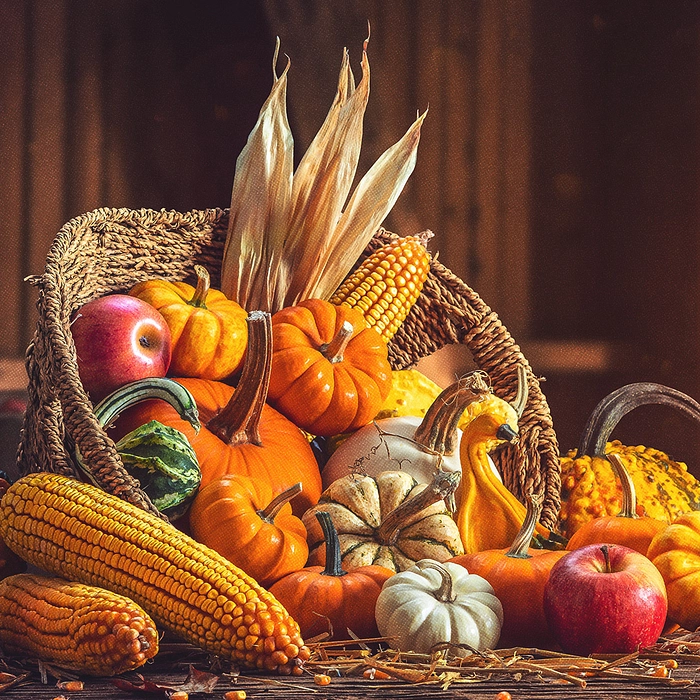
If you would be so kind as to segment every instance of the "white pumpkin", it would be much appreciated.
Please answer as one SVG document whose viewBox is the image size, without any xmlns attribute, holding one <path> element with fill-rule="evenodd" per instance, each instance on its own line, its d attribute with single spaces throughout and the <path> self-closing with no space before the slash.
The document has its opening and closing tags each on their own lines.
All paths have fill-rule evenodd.
<svg viewBox="0 0 700 700">
<path fill-rule="evenodd" d="M 396 574 L 385 582 L 375 607 L 375 616 L 380 635 L 393 638 L 399 650 L 429 653 L 438 644 L 448 643 L 455 646 L 450 650 L 461 657 L 469 654 L 471 649 L 480 650 L 495 648 L 499 638 L 503 622 L 503 608 L 491 585 L 482 577 L 468 572 L 463 566 L 449 562 L 442 563 L 424 558 L 407 570 Z"/>
<path fill-rule="evenodd" d="M 422 418 L 414 416 L 398 416 L 379 419 L 359 429 L 343 441 L 329 458 L 322 470 L 323 488 L 328 488 L 334 481 L 351 473 L 375 476 L 382 472 L 399 470 L 407 472 L 419 483 L 430 483 L 437 471 L 461 472 L 459 448 L 462 432 L 457 426 L 465 409 L 471 402 L 483 400 L 490 392 L 481 372 L 474 372 L 446 389 L 438 396 Z"/>
</svg>

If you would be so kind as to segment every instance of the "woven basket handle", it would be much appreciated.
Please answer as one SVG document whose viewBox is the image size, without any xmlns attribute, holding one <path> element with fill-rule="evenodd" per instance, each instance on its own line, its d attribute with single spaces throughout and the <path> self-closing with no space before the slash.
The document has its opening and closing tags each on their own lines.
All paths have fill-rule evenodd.
<svg viewBox="0 0 700 700">
<path fill-rule="evenodd" d="M 499 318 L 471 288 L 439 262 L 432 260 L 428 279 L 418 300 L 389 345 L 389 359 L 394 369 L 403 369 L 413 366 L 421 359 L 448 345 L 459 343 L 467 346 L 477 367 L 489 374 L 494 392 L 504 400 L 513 401 L 517 392 L 517 367 L 522 364 L 526 369 L 529 393 L 525 410 L 519 422 L 521 440 L 516 444 L 506 446 L 493 455 L 506 485 L 523 503 L 528 493 L 539 493 L 543 495 L 542 524 L 556 530 L 560 501 L 560 473 L 559 448 L 547 402 L 527 360 Z M 364 254 L 369 254 L 388 241 L 393 234 L 380 230 Z"/>
</svg>

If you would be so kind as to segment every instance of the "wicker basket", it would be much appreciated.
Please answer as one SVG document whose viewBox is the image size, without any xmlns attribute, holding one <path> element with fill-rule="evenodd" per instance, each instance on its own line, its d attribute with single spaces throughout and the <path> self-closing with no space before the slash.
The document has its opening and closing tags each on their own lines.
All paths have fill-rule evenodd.
<svg viewBox="0 0 700 700">
<path fill-rule="evenodd" d="M 48 254 L 44 274 L 31 280 L 39 289 L 39 322 L 26 358 L 29 399 L 18 454 L 19 474 L 43 470 L 75 475 L 77 471 L 72 457 L 76 442 L 102 488 L 153 511 L 152 504 L 124 468 L 113 442 L 100 427 L 78 375 L 75 350 L 69 327 L 71 313 L 90 299 L 112 292 L 126 291 L 136 282 L 154 277 L 192 281 L 194 262 L 209 268 L 213 286 L 217 287 L 229 214 L 223 209 L 208 209 L 182 213 L 160 210 L 99 209 L 73 219 L 60 230 Z M 542 523 L 554 527 L 559 506 L 560 478 L 558 447 L 548 405 L 524 356 L 496 314 L 469 287 L 436 260 L 419 300 L 390 344 L 390 362 L 395 369 L 407 368 L 448 344 L 466 343 L 477 366 L 489 374 L 495 393 L 507 400 L 515 398 L 517 366 L 524 363 L 528 371 L 529 399 L 520 424 L 522 434 L 518 443 L 500 450 L 497 459 L 506 484 L 521 500 L 529 490 L 544 494 Z M 388 234 L 380 230 L 368 247 L 366 254 L 383 243 Z"/>
</svg>

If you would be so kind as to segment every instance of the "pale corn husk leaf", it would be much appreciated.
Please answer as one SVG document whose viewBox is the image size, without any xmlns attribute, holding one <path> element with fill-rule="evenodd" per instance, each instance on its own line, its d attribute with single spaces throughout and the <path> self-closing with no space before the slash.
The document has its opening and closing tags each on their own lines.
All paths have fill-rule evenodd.
<svg viewBox="0 0 700 700">
<path fill-rule="evenodd" d="M 427 110 L 416 119 L 401 139 L 383 153 L 358 184 L 347 206 L 324 248 L 314 275 L 309 276 L 302 292 L 294 299 L 287 302 L 292 304 L 307 298 L 329 298 L 346 277 L 369 242 L 393 207 L 415 166 L 421 126 L 427 114 Z"/>
<path fill-rule="evenodd" d="M 292 213 L 284 255 L 283 268 L 289 272 L 278 288 L 286 293 L 274 301 L 279 307 L 290 304 L 292 299 L 298 299 L 308 280 L 317 271 L 327 252 L 328 243 L 346 202 L 357 170 L 363 134 L 363 120 L 369 96 L 370 72 L 365 43 L 362 59 L 362 78 L 356 89 L 346 50 L 343 57 L 336 96 L 324 123 L 305 154 L 294 175 L 292 194 Z"/>
<path fill-rule="evenodd" d="M 248 310 L 271 311 L 287 227 L 293 175 L 293 140 L 287 117 L 286 104 L 287 73 L 290 65 L 289 60 L 282 74 L 278 77 L 273 67 L 274 82 L 270 93 L 260 112 L 258 120 L 237 160 L 232 193 L 229 224 L 223 255 L 221 278 L 221 291 Z M 279 48 L 278 39 L 273 66 L 276 62 Z"/>
</svg>

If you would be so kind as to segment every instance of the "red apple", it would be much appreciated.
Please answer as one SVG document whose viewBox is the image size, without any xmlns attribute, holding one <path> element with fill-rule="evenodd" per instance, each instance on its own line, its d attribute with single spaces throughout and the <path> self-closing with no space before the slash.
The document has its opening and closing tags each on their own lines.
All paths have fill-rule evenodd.
<svg viewBox="0 0 700 700">
<path fill-rule="evenodd" d="M 75 312 L 71 325 L 71 329 L 76 349 L 79 375 L 85 389 L 95 404 L 114 390 L 129 382 L 150 377 L 163 377 L 167 372 L 171 357 L 171 337 L 169 327 L 160 312 L 149 304 L 135 297 L 119 294 L 111 294 L 87 302 Z"/>
<path fill-rule="evenodd" d="M 631 653 L 638 649 L 655 643 L 663 630 L 667 612 L 667 598 L 665 584 L 660 573 L 648 558 L 636 551 L 620 545 L 608 544 L 591 544 L 566 554 L 553 567 L 544 591 L 544 609 L 547 622 L 555 638 L 565 652 L 586 656 L 592 653 Z"/>
</svg>

